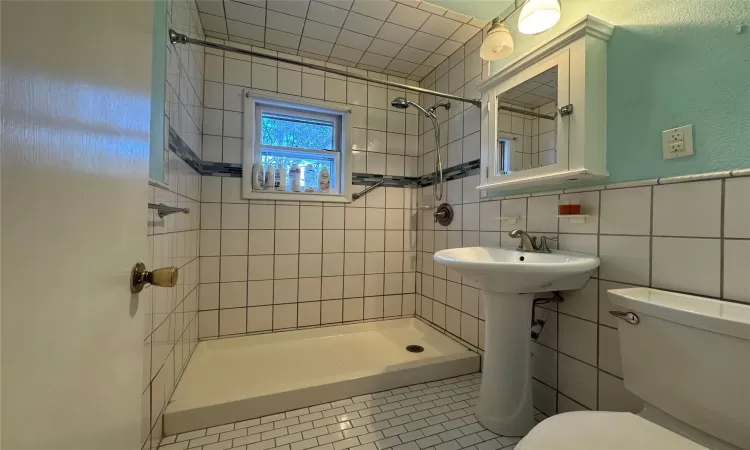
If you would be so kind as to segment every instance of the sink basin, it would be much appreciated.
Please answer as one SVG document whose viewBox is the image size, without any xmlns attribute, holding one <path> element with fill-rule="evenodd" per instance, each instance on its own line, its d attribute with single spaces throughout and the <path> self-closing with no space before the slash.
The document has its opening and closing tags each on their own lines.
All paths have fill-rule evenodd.
<svg viewBox="0 0 750 450">
<path fill-rule="evenodd" d="M 584 287 L 591 274 L 599 265 L 599 257 L 579 253 L 556 251 L 552 253 L 539 253 L 511 250 L 500 248 L 469 247 L 440 250 L 434 256 L 434 260 L 461 273 L 466 277 L 476 280 L 485 290 L 504 293 L 525 293 L 580 289 Z"/>
<path fill-rule="evenodd" d="M 531 368 L 530 333 L 533 301 L 537 293 L 580 289 L 584 287 L 591 275 L 600 264 L 599 257 L 579 253 L 556 251 L 549 253 L 526 252 L 499 248 L 471 247 L 440 250 L 433 255 L 435 261 L 453 269 L 480 285 L 485 312 L 485 339 L 481 389 L 475 413 L 480 423 L 493 432 L 507 436 L 525 436 L 534 425 L 531 391 Z"/>
</svg>

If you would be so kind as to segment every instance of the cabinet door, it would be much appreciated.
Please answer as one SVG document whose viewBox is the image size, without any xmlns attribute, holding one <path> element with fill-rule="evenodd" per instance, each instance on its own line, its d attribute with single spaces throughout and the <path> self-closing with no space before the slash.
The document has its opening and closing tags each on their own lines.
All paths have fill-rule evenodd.
<svg viewBox="0 0 750 450">
<path fill-rule="evenodd" d="M 483 170 L 486 184 L 516 183 L 521 180 L 535 178 L 568 171 L 570 166 L 569 155 L 569 116 L 561 116 L 558 109 L 570 102 L 570 50 L 563 50 L 503 80 L 491 91 L 490 100 L 487 158 Z"/>
</svg>

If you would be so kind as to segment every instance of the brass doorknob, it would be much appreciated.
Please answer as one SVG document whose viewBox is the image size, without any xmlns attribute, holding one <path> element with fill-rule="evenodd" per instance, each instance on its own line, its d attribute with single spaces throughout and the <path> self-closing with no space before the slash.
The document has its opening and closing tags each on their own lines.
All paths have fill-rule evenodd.
<svg viewBox="0 0 750 450">
<path fill-rule="evenodd" d="M 131 274 L 131 286 L 130 288 L 132 293 L 140 293 L 147 284 L 163 287 L 172 287 L 176 286 L 178 275 L 178 269 L 175 267 L 169 267 L 157 269 L 150 271 L 146 270 L 145 264 L 138 262 L 133 268 Z"/>
</svg>

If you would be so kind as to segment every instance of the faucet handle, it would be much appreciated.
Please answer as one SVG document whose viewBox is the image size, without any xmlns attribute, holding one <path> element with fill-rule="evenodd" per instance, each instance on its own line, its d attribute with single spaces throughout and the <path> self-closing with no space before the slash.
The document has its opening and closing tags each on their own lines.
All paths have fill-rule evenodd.
<svg viewBox="0 0 750 450">
<path fill-rule="evenodd" d="M 555 237 L 544 236 L 540 236 L 540 243 L 538 247 L 538 251 L 544 253 L 551 253 L 551 251 L 549 247 L 547 242 L 550 241 L 558 241 L 559 239 Z"/>
</svg>

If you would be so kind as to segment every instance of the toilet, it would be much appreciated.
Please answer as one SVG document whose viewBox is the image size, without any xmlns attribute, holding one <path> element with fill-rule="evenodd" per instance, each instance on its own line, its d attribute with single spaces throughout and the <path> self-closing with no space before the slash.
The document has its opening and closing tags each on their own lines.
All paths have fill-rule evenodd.
<svg viewBox="0 0 750 450">
<path fill-rule="evenodd" d="M 646 288 L 609 290 L 612 309 L 618 316 L 618 330 L 625 387 L 645 402 L 645 408 L 638 414 L 597 411 L 570 412 L 553 416 L 541 422 L 517 444 L 516 450 L 750 450 L 750 305 L 740 304 Z"/>
</svg>

